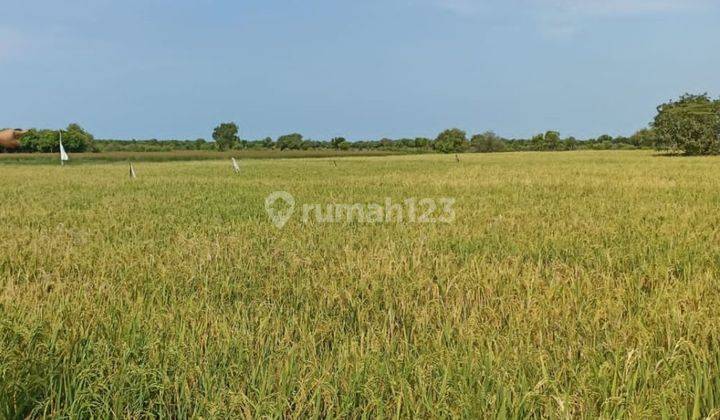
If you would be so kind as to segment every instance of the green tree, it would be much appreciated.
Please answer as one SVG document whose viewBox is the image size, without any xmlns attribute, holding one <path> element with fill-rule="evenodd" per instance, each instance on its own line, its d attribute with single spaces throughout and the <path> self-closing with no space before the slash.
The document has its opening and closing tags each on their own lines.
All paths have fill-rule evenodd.
<svg viewBox="0 0 720 420">
<path fill-rule="evenodd" d="M 429 147 L 431 144 L 431 140 L 427 138 L 421 137 L 416 137 L 414 141 L 414 147 L 419 148 L 425 149 Z"/>
<path fill-rule="evenodd" d="M 212 136 L 215 142 L 220 150 L 226 150 L 235 147 L 239 140 L 238 135 L 238 126 L 233 122 L 228 123 L 222 123 L 214 129 Z"/>
<path fill-rule="evenodd" d="M 437 137 L 434 144 L 435 149 L 445 153 L 459 152 L 464 150 L 468 145 L 468 143 L 465 131 L 455 128 L 442 131 Z"/>
<path fill-rule="evenodd" d="M 679 100 L 666 103 L 657 107 L 657 114 L 652 125 L 657 136 L 657 148 L 681 151 L 689 155 L 720 154 L 720 100 L 712 101 L 707 94 L 698 95 L 684 94 Z"/>
<path fill-rule="evenodd" d="M 574 150 L 576 149 L 578 145 L 578 141 L 575 137 L 571 136 L 564 140 L 564 146 L 565 150 Z"/>
<path fill-rule="evenodd" d="M 614 139 L 613 138 L 612 136 L 607 134 L 603 134 L 597 138 L 597 142 L 604 143 L 612 143 Z"/>
<path fill-rule="evenodd" d="M 538 134 L 534 136 L 533 136 L 531 140 L 530 141 L 530 146 L 531 150 L 541 151 L 542 150 L 546 150 L 545 139 L 545 135 L 543 134 Z"/>
<path fill-rule="evenodd" d="M 474 135 L 471 139 L 470 143 L 474 151 L 482 153 L 500 152 L 505 150 L 505 144 L 503 140 L 492 131 L 489 131 L 484 133 Z"/>
<path fill-rule="evenodd" d="M 277 144 L 281 151 L 282 150 L 288 149 L 292 150 L 296 150 L 302 147 L 303 140 L 303 136 L 298 133 L 293 133 L 278 137 Z"/>
<path fill-rule="evenodd" d="M 346 142 L 346 139 L 343 137 L 336 137 L 331 139 L 331 145 L 336 149 L 340 149 L 340 145 L 345 142 Z"/>
<path fill-rule="evenodd" d="M 544 136 L 544 150 L 558 150 L 561 142 L 560 133 L 556 131 L 547 131 Z"/>
<path fill-rule="evenodd" d="M 44 129 L 40 130 L 36 129 L 30 129 L 21 139 L 21 150 L 27 152 L 31 152 L 50 153 L 59 151 L 60 131 Z M 77 124 L 73 123 L 67 126 L 62 132 L 63 146 L 67 152 L 84 152 L 94 150 L 94 137 Z"/>
<path fill-rule="evenodd" d="M 40 131 L 34 128 L 28 130 L 20 140 L 20 150 L 24 152 L 39 152 Z"/>
<path fill-rule="evenodd" d="M 202 150 L 206 143 L 206 140 L 202 138 L 199 138 L 194 141 L 194 145 L 193 145 L 195 150 Z"/>
<path fill-rule="evenodd" d="M 638 131 L 631 136 L 630 139 L 631 142 L 634 146 L 643 148 L 648 147 L 654 147 L 656 143 L 656 139 L 657 135 L 654 129 L 650 128 L 645 128 Z"/>
<path fill-rule="evenodd" d="M 68 125 L 62 134 L 63 146 L 69 152 L 85 152 L 93 149 L 94 137 L 83 129 L 79 124 L 73 123 Z M 59 140 L 58 142 L 58 151 L 59 149 Z"/>
<path fill-rule="evenodd" d="M 393 147 L 393 141 L 389 139 L 385 138 L 382 138 L 379 142 L 379 147 L 385 149 L 389 149 Z"/>
<path fill-rule="evenodd" d="M 397 145 L 402 148 L 414 148 L 415 146 L 415 140 L 413 139 L 407 138 L 403 138 L 396 141 Z"/>
</svg>

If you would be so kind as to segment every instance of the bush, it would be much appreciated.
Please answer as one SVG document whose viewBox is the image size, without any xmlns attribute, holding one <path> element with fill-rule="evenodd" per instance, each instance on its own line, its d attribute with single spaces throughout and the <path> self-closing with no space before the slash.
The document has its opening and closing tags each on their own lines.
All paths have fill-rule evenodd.
<svg viewBox="0 0 720 420">
<path fill-rule="evenodd" d="M 59 148 L 60 132 L 57 130 L 39 129 L 30 129 L 21 139 L 21 150 L 25 152 L 38 152 L 45 153 L 58 152 Z M 65 150 L 69 152 L 84 152 L 93 150 L 94 137 L 77 124 L 72 123 L 63 132 L 62 139 Z"/>
</svg>

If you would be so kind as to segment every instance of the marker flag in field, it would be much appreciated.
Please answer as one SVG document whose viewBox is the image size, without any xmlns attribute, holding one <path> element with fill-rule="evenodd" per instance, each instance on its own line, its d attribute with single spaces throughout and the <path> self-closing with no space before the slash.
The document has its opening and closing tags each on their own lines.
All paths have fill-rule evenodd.
<svg viewBox="0 0 720 420">
<path fill-rule="evenodd" d="M 130 163 L 129 166 L 129 175 L 131 179 L 135 179 L 136 177 L 136 173 L 134 169 L 134 167 L 132 163 Z"/>
<path fill-rule="evenodd" d="M 63 146 L 62 141 L 62 132 L 60 131 L 59 145 L 61 165 L 65 163 L 64 162 L 69 160 L 69 158 Z"/>
<path fill-rule="evenodd" d="M 238 163 L 236 159 L 233 157 L 232 159 L 231 157 L 232 165 L 232 166 L 234 173 L 240 173 L 240 168 Z"/>
</svg>

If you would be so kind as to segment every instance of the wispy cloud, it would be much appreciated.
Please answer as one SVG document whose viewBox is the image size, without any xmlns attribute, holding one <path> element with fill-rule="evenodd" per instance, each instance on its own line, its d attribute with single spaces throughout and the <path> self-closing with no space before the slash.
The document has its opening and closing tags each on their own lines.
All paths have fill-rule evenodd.
<svg viewBox="0 0 720 420">
<path fill-rule="evenodd" d="M 545 3 L 559 8 L 560 11 L 587 15 L 627 15 L 662 12 L 669 12 L 690 9 L 710 3 L 705 0 L 533 0 L 539 4 Z"/>
<path fill-rule="evenodd" d="M 480 18 L 498 21 L 515 21 L 519 19 L 534 23 L 542 36 L 555 39 L 564 39 L 571 38 L 578 34 L 588 19 L 610 19 L 662 14 L 681 13 L 701 10 L 711 7 L 718 7 L 717 0 L 428 0 L 435 6 L 465 18 Z"/>
<path fill-rule="evenodd" d="M 482 7 L 485 2 L 474 0 L 436 0 L 436 5 L 446 10 L 457 14 L 466 16 L 473 15 L 477 14 L 482 8 Z"/>
<path fill-rule="evenodd" d="M 431 0 L 436 6 L 463 16 L 470 16 L 494 9 L 511 6 L 525 9 L 529 8 L 539 12 L 553 12 L 563 14 L 586 15 L 604 15 L 611 16 L 678 11 L 694 9 L 712 4 L 712 0 L 503 0 Z"/>
<path fill-rule="evenodd" d="M 587 19 L 610 19 L 615 18 L 638 17 L 649 15 L 666 14 L 684 12 L 699 9 L 710 4 L 709 0 L 531 0 L 537 7 L 536 18 L 540 32 L 546 37 L 558 39 L 565 39 L 574 37 L 581 29 Z"/>
</svg>

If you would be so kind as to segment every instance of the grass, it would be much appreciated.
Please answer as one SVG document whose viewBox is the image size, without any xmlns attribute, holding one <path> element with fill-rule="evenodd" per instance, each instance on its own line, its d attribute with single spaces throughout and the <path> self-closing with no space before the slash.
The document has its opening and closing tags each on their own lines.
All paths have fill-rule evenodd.
<svg viewBox="0 0 720 420">
<path fill-rule="evenodd" d="M 253 417 L 612 417 L 717 418 L 720 412 L 720 252 L 717 229 L 720 224 L 720 167 L 718 158 L 664 158 L 645 152 L 572 152 L 463 155 L 459 164 L 452 156 L 439 155 L 342 158 L 335 167 L 329 159 L 244 160 L 240 176 L 233 176 L 228 161 L 137 163 L 138 180 L 129 181 L 124 165 L 3 165 L 0 244 L 0 418 L 49 417 L 214 418 Z M 296 216 L 281 231 L 270 224 L 264 210 L 264 196 L 277 189 L 291 192 L 299 203 L 381 202 L 386 198 L 456 197 L 457 220 L 451 224 L 303 224 Z"/>
<path fill-rule="evenodd" d="M 161 152 L 127 152 L 123 151 L 91 153 L 71 153 L 71 159 L 74 164 L 80 164 L 110 162 L 161 162 L 207 160 L 229 159 L 232 157 L 246 159 L 271 159 L 294 158 L 339 157 L 364 156 L 384 156 L 406 154 L 413 152 L 403 152 L 372 150 L 361 151 L 355 150 L 346 151 L 326 150 L 286 150 L 268 149 L 249 150 L 215 151 L 198 151 L 194 150 Z M 59 162 L 59 153 L 0 153 L 0 165 L 31 164 L 46 164 L 51 165 Z"/>
</svg>

